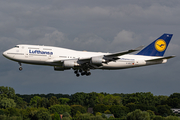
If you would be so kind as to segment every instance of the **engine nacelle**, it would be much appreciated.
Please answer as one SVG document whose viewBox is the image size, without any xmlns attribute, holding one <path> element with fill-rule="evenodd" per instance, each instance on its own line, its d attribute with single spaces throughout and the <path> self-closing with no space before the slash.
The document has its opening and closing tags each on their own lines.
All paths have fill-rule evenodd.
<svg viewBox="0 0 180 120">
<path fill-rule="evenodd" d="M 65 66 L 54 66 L 54 70 L 57 71 L 62 71 L 67 70 L 63 67 Z M 69 67 L 69 69 L 70 69 L 70 68 Z"/>
<path fill-rule="evenodd" d="M 91 64 L 97 65 L 98 66 L 102 66 L 102 63 L 105 63 L 105 60 L 101 57 L 92 57 L 91 60 Z"/>
<path fill-rule="evenodd" d="M 75 62 L 73 61 L 64 61 L 63 65 L 65 69 L 66 68 L 70 68 L 69 69 L 74 67 L 75 66 Z"/>
<path fill-rule="evenodd" d="M 54 66 L 54 70 L 57 71 L 62 71 L 67 70 L 73 68 L 77 66 L 79 66 L 79 63 L 78 65 L 76 61 L 64 61 L 62 66 Z"/>
</svg>

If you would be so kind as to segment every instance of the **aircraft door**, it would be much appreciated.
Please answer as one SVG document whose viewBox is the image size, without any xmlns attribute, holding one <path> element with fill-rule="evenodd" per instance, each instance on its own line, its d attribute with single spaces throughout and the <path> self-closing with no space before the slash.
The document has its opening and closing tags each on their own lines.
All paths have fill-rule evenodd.
<svg viewBox="0 0 180 120">
<path fill-rule="evenodd" d="M 26 59 L 27 58 L 29 57 L 29 52 L 27 47 L 23 46 L 22 47 L 22 51 L 26 51 L 24 52 L 25 54 L 24 53 Z"/>
</svg>

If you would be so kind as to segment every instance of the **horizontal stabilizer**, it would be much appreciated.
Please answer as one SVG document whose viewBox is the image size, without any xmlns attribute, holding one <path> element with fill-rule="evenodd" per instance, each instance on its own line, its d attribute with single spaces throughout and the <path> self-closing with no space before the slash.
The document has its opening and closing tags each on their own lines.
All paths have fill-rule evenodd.
<svg viewBox="0 0 180 120">
<path fill-rule="evenodd" d="M 175 55 L 170 56 L 164 57 L 163 57 L 155 59 L 146 60 L 146 62 L 155 61 L 166 59 L 169 59 L 175 57 Z"/>
</svg>

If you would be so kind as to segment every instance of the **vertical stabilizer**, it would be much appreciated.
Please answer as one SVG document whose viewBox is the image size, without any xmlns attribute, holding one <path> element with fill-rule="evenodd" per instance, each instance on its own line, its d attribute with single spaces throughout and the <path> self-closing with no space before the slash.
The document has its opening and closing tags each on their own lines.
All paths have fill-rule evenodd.
<svg viewBox="0 0 180 120">
<path fill-rule="evenodd" d="M 143 49 L 138 53 L 136 54 L 138 55 L 153 56 L 163 56 L 166 50 L 171 39 L 173 35 L 174 34 L 164 34 L 161 36 L 153 42 Z"/>
</svg>

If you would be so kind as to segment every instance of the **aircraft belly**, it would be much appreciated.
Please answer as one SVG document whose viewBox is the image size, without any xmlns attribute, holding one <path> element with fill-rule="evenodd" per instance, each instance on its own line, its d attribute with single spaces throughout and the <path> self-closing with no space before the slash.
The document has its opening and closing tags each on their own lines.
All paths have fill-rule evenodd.
<svg viewBox="0 0 180 120">
<path fill-rule="evenodd" d="M 36 57 L 38 58 L 34 57 L 28 57 L 28 58 L 24 56 L 18 57 L 20 56 L 16 56 L 13 58 L 11 58 L 11 60 L 19 62 L 28 64 L 41 65 L 50 65 L 54 66 L 50 63 L 45 61 L 48 59 L 46 58 L 42 58 L 38 57 L 40 58 Z"/>
<path fill-rule="evenodd" d="M 128 68 L 135 67 L 134 62 L 135 61 L 117 61 L 115 62 L 110 62 L 107 64 L 103 64 L 103 67 L 100 69 L 123 69 Z"/>
</svg>

